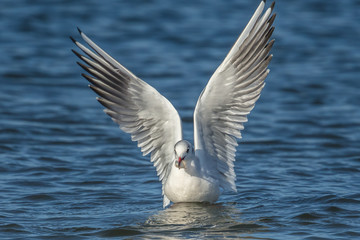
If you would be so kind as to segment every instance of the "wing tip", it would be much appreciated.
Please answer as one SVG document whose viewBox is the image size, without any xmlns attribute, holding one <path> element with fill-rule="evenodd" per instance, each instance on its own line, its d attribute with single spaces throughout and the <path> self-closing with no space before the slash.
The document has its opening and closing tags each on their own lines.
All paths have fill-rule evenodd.
<svg viewBox="0 0 360 240">
<path fill-rule="evenodd" d="M 82 55 L 75 50 L 73 49 L 70 50 L 79 58 L 82 59 Z"/>
<path fill-rule="evenodd" d="M 93 83 L 95 79 L 94 79 L 90 76 L 84 73 L 81 73 L 81 76 L 85 78 L 85 79 L 91 83 Z M 92 86 L 90 85 L 92 84 L 88 84 L 88 87 Z"/>
<path fill-rule="evenodd" d="M 271 11 L 274 9 L 275 5 L 275 1 L 273 1 L 270 7 Z"/>
<path fill-rule="evenodd" d="M 84 64 L 78 61 L 76 63 L 82 68 L 86 71 L 89 72 L 89 67 L 88 67 Z"/>
<path fill-rule="evenodd" d="M 272 26 L 266 34 L 265 38 L 269 39 L 272 35 L 275 29 L 275 26 Z"/>
<path fill-rule="evenodd" d="M 72 40 L 72 42 L 76 44 L 78 42 L 71 36 L 68 37 Z"/>
<path fill-rule="evenodd" d="M 264 60 L 264 62 L 267 62 L 267 64 L 272 60 L 273 56 L 273 54 L 269 54 Z"/>
<path fill-rule="evenodd" d="M 274 13 L 272 15 L 267 22 L 269 25 L 272 25 L 277 15 L 278 14 Z"/>
<path fill-rule="evenodd" d="M 82 34 L 82 32 L 80 28 L 78 26 L 77 29 L 80 35 Z"/>
<path fill-rule="evenodd" d="M 88 40 L 88 38 L 82 30 L 78 27 L 77 28 L 77 29 L 82 38 L 88 43 L 89 38 Z"/>
<path fill-rule="evenodd" d="M 262 0 L 262 1 L 259 5 L 257 9 L 257 10 L 261 9 L 261 13 L 263 11 L 264 7 L 266 4 L 266 0 Z"/>
<path fill-rule="evenodd" d="M 273 46 L 275 42 L 275 39 L 271 39 L 264 47 L 264 49 L 270 49 L 269 52 Z"/>
</svg>

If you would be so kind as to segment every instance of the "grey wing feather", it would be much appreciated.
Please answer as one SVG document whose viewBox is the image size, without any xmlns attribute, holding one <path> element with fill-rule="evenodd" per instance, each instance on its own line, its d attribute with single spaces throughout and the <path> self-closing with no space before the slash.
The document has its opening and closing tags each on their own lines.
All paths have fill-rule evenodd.
<svg viewBox="0 0 360 240">
<path fill-rule="evenodd" d="M 253 108 L 260 95 L 261 91 L 265 85 L 264 81 L 269 72 L 268 65 L 272 57 L 269 53 L 275 40 L 269 40 L 274 30 L 272 26 L 276 15 L 272 13 L 274 3 L 263 13 L 265 1 L 262 1 L 247 25 L 224 60 L 210 79 L 207 85 L 199 97 L 194 114 L 194 127 L 195 151 L 204 166 L 209 166 L 208 170 L 212 176 L 218 179 L 221 187 L 225 189 L 236 191 L 235 181 L 236 177 L 234 169 L 234 164 L 237 142 L 236 138 L 241 138 L 241 131 L 244 128 L 243 123 L 247 121 L 247 116 Z"/>
<path fill-rule="evenodd" d="M 169 101 L 152 87 L 137 77 L 100 48 L 83 33 L 79 30 L 81 36 L 84 40 L 93 50 L 92 51 L 79 42 L 71 38 L 76 45 L 81 49 L 84 55 L 72 50 L 85 64 L 78 62 L 81 67 L 91 75 L 81 74 L 91 83 L 90 88 L 99 95 L 98 101 L 106 108 L 104 112 L 109 115 L 114 122 L 118 123 L 121 129 L 130 134 L 133 141 L 137 141 L 140 148 L 144 155 L 151 154 L 151 160 L 156 168 L 157 174 L 164 185 L 168 172 L 169 163 L 174 159 L 174 146 L 176 142 L 182 139 L 182 134 L 181 121 L 178 113 Z M 169 204 L 168 198 L 164 195 L 164 206 Z"/>
</svg>

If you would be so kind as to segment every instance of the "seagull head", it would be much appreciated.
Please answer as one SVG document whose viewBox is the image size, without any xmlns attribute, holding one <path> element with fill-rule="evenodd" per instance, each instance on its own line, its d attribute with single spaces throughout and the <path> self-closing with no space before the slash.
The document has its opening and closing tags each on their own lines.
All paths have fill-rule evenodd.
<svg viewBox="0 0 360 240">
<path fill-rule="evenodd" d="M 174 147 L 175 155 L 176 159 L 175 160 L 175 166 L 179 168 L 185 168 L 185 162 L 183 162 L 184 158 L 186 160 L 185 158 L 193 152 L 191 144 L 187 141 L 186 140 L 182 140 L 178 142 L 177 142 Z"/>
</svg>

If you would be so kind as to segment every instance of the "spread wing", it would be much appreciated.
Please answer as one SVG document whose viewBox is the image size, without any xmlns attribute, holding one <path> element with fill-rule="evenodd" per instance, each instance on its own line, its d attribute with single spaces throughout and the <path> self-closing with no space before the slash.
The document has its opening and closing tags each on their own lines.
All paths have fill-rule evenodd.
<svg viewBox="0 0 360 240">
<path fill-rule="evenodd" d="M 224 60 L 212 76 L 200 96 L 197 103 L 194 114 L 194 134 L 195 150 L 196 154 L 202 162 L 202 166 L 208 166 L 208 169 L 212 176 L 219 180 L 220 186 L 224 189 L 236 191 L 235 181 L 236 177 L 234 170 L 234 164 L 237 141 L 236 139 L 242 137 L 240 131 L 244 128 L 243 123 L 247 121 L 247 116 L 253 108 L 257 100 L 264 85 L 264 81 L 269 72 L 268 65 L 272 57 L 269 52 L 272 47 L 274 40 L 269 41 L 274 29 L 272 26 L 276 15 L 272 13 L 274 3 L 263 13 L 265 1 L 262 1 L 247 25 Z"/>
<path fill-rule="evenodd" d="M 182 132 L 181 121 L 178 113 L 170 102 L 150 85 L 141 80 L 115 60 L 88 38 L 84 33 L 79 30 L 80 34 L 83 39 L 94 51 L 92 51 L 72 38 L 73 42 L 80 48 L 85 55 L 82 55 L 73 50 L 73 51 L 85 64 L 78 62 L 81 67 L 91 75 L 81 74 L 91 83 L 90 88 L 96 92 L 100 97 L 96 99 L 105 107 L 104 112 L 110 116 L 114 122 L 118 123 L 121 129 L 130 134 L 133 141 L 137 141 L 140 148 L 144 155 L 151 153 L 151 160 L 156 168 L 157 174 L 164 185 L 168 174 L 169 164 L 174 158 L 174 147 L 175 143 L 182 139 Z M 169 201 L 164 194 L 164 205 L 168 205 Z"/>
</svg>

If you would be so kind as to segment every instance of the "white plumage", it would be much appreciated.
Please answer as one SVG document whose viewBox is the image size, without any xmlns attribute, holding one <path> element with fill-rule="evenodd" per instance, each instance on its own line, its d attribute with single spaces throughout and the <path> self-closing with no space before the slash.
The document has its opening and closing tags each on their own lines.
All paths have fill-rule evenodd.
<svg viewBox="0 0 360 240">
<path fill-rule="evenodd" d="M 124 131 L 130 134 L 133 141 L 137 141 L 144 155 L 151 154 L 151 158 L 163 187 L 164 207 L 171 202 L 213 202 L 217 200 L 220 194 L 220 189 L 236 191 L 234 166 L 237 138 L 241 138 L 243 123 L 247 121 L 247 116 L 253 108 L 264 86 L 264 81 L 269 72 L 268 65 L 272 57 L 269 53 L 272 47 L 274 40 L 269 41 L 274 29 L 273 24 L 275 17 L 272 13 L 274 3 L 264 12 L 265 1 L 262 1 L 245 28 L 224 60 L 212 76 L 199 98 L 194 113 L 194 147 L 188 142 L 182 139 L 182 131 L 181 120 L 178 113 L 169 101 L 151 86 L 137 77 L 110 56 L 80 31 L 80 35 L 84 40 L 94 51 L 90 50 L 79 42 L 71 38 L 87 57 L 72 50 L 86 65 L 79 63 L 82 68 L 93 76 L 82 74 L 91 83 L 90 87 L 99 95 L 98 101 L 105 107 L 105 111 L 120 127 Z"/>
</svg>

